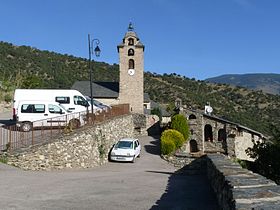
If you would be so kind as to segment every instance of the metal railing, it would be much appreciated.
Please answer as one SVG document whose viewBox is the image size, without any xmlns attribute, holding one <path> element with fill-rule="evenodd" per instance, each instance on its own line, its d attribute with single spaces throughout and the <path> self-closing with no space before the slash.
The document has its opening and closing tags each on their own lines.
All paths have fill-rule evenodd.
<svg viewBox="0 0 280 210">
<path fill-rule="evenodd" d="M 53 118 L 46 119 L 32 122 L 31 126 L 31 130 L 27 132 L 22 131 L 20 124 L 16 124 L 7 126 L 0 127 L 0 152 L 9 152 L 20 149 L 28 147 L 33 145 L 42 144 L 46 143 L 51 142 L 56 138 L 60 136 L 70 132 L 75 129 L 85 126 L 90 125 L 110 119 L 117 116 L 125 115 L 130 113 L 129 108 L 129 104 L 122 104 L 120 105 L 115 105 L 110 108 L 106 110 L 100 111 L 93 114 L 86 112 L 73 113 Z"/>
</svg>

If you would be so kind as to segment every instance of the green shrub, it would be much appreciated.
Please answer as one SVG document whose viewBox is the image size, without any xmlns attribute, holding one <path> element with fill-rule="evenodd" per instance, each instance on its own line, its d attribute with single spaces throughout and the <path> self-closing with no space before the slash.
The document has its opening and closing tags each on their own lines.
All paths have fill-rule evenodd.
<svg viewBox="0 0 280 210">
<path fill-rule="evenodd" d="M 161 140 L 161 150 L 162 154 L 169 154 L 182 146 L 185 140 L 183 135 L 178 131 L 171 129 L 167 130 L 166 130 L 162 133 Z"/>
<path fill-rule="evenodd" d="M 174 150 L 175 152 L 175 147 L 176 149 L 174 142 L 172 140 L 168 139 L 161 139 L 161 152 L 163 155 L 167 155 L 173 152 Z"/>
<path fill-rule="evenodd" d="M 182 134 L 183 134 L 185 140 L 187 140 L 188 139 L 190 134 L 189 129 L 189 125 L 188 125 L 186 117 L 180 114 L 176 114 L 178 115 L 174 115 L 171 120 L 171 128 L 178 131 Z"/>
<path fill-rule="evenodd" d="M 11 102 L 13 98 L 11 94 L 5 94 L 4 97 L 4 101 L 7 102 Z"/>
</svg>

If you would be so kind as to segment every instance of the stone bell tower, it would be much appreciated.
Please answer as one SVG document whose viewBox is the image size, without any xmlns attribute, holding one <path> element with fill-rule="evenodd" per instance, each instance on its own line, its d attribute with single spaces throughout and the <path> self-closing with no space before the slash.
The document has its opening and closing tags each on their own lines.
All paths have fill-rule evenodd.
<svg viewBox="0 0 280 210">
<path fill-rule="evenodd" d="M 129 103 L 130 105 L 130 111 L 133 113 L 143 113 L 143 109 L 144 95 L 143 91 L 144 63 L 144 45 L 140 41 L 137 35 L 134 31 L 132 24 L 130 23 L 127 31 L 124 37 L 122 43 L 117 46 L 120 60 L 119 65 L 120 78 L 119 87 L 119 96 L 120 104 Z"/>
</svg>

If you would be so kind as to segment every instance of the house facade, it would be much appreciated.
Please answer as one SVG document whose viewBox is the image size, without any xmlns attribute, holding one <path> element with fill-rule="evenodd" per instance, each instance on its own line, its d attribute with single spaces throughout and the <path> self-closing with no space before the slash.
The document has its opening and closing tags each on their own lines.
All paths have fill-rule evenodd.
<svg viewBox="0 0 280 210">
<path fill-rule="evenodd" d="M 256 131 L 241 125 L 212 115 L 199 112 L 194 110 L 182 109 L 181 113 L 185 115 L 189 122 L 191 136 L 186 147 L 186 152 L 198 152 L 200 151 L 204 153 L 222 153 L 242 160 L 246 160 L 253 161 L 246 153 L 246 149 L 253 146 L 253 141 L 260 141 L 262 142 L 266 140 L 266 137 L 262 134 Z"/>
</svg>

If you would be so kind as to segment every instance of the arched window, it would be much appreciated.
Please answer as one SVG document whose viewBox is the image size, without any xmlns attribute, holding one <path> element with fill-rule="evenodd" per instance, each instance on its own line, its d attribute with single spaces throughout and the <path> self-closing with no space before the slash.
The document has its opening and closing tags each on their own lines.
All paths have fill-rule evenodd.
<svg viewBox="0 0 280 210">
<path fill-rule="evenodd" d="M 226 134 L 226 130 L 224 129 L 219 129 L 218 134 L 218 141 L 226 141 L 227 135 Z"/>
<path fill-rule="evenodd" d="M 128 41 L 128 45 L 134 45 L 134 39 L 133 38 L 129 38 Z"/>
<path fill-rule="evenodd" d="M 134 62 L 134 61 L 135 60 L 131 59 L 129 61 L 129 69 L 134 69 L 134 65 L 135 67 Z"/>
<path fill-rule="evenodd" d="M 189 120 L 196 119 L 196 116 L 193 114 L 192 113 L 189 117 Z"/>
<path fill-rule="evenodd" d="M 190 151 L 191 153 L 194 152 L 198 152 L 199 151 L 198 146 L 196 140 L 192 139 L 192 141 L 191 139 L 189 143 L 190 147 Z"/>
<path fill-rule="evenodd" d="M 205 141 L 211 141 L 212 142 L 213 141 L 213 137 L 212 126 L 208 124 L 206 124 L 204 128 L 204 137 Z"/>
<path fill-rule="evenodd" d="M 128 56 L 134 56 L 134 50 L 133 49 L 129 49 L 128 52 Z"/>
</svg>

